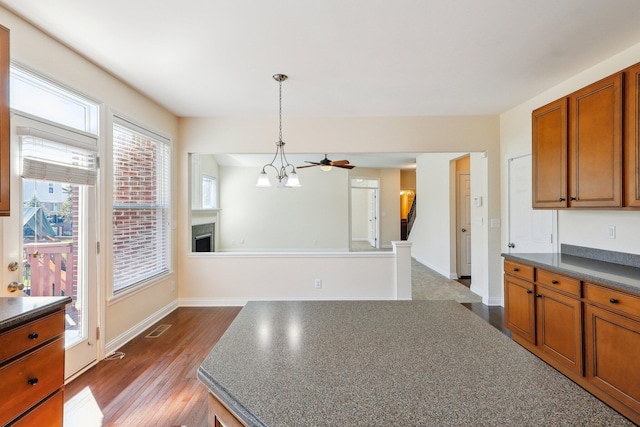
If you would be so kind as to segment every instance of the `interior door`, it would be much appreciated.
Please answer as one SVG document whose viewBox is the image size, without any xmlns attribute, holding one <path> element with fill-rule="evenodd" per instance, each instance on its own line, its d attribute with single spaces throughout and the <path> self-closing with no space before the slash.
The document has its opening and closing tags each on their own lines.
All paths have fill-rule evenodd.
<svg viewBox="0 0 640 427">
<path fill-rule="evenodd" d="M 466 173 L 458 173 L 457 206 L 457 223 L 458 227 L 457 234 L 457 268 L 459 277 L 470 277 L 471 273 L 471 203 L 470 174 Z"/>
<path fill-rule="evenodd" d="M 379 242 L 378 235 L 378 216 L 377 189 L 367 189 L 368 197 L 368 221 L 369 225 L 368 236 L 368 240 L 371 246 L 375 248 L 379 248 L 378 243 Z"/>
<path fill-rule="evenodd" d="M 507 249 L 509 253 L 552 253 L 557 252 L 556 234 L 555 229 L 557 211 L 536 209 L 532 209 L 532 159 L 531 154 L 508 158 L 508 238 Z"/>
</svg>

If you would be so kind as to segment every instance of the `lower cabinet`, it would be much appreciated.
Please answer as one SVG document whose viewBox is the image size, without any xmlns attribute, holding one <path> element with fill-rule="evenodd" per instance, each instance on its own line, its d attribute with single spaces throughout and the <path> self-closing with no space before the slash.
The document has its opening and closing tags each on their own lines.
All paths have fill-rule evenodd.
<svg viewBox="0 0 640 427">
<path fill-rule="evenodd" d="M 558 363 L 576 373 L 582 374 L 583 370 L 582 335 L 582 305 L 579 299 L 563 294 L 552 289 L 505 274 L 505 319 L 506 327 L 512 331 L 514 340 L 536 353 L 543 353 L 555 368 Z"/>
<path fill-rule="evenodd" d="M 504 290 L 505 300 L 505 326 L 512 331 L 512 339 L 517 342 L 634 422 L 640 425 L 640 357 L 640 304 L 640 295 L 629 293 L 598 284 L 581 281 L 573 277 L 558 274 L 511 260 L 505 260 Z"/>
<path fill-rule="evenodd" d="M 213 394 L 209 394 L 208 401 L 209 406 L 208 419 L 208 425 L 214 427 L 246 427 L 246 424 L 237 419 L 234 414 L 229 411 Z"/>
</svg>

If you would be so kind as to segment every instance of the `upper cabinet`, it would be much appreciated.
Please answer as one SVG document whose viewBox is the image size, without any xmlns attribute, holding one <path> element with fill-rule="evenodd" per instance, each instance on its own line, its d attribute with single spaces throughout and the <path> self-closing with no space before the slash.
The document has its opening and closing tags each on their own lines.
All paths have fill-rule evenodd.
<svg viewBox="0 0 640 427">
<path fill-rule="evenodd" d="M 534 208 L 640 208 L 640 63 L 592 84 L 547 105 L 534 110 L 532 114 L 533 196 L 532 204 Z"/>
<path fill-rule="evenodd" d="M 567 153 L 568 149 L 567 142 L 567 110 L 568 98 L 562 98 L 534 111 L 532 115 L 533 191 L 533 208 L 562 208 L 567 206 Z"/>
<path fill-rule="evenodd" d="M 636 64 L 625 71 L 626 99 L 625 103 L 626 107 L 625 113 L 626 121 L 625 152 L 625 174 L 626 190 L 625 195 L 626 201 L 626 205 L 632 207 L 640 207 L 640 64 Z"/>
<path fill-rule="evenodd" d="M 10 62 L 9 47 L 9 30 L 0 25 L 0 216 L 8 216 L 10 213 L 10 187 L 9 183 L 10 177 L 10 136 L 9 113 L 9 66 Z"/>
<path fill-rule="evenodd" d="M 569 207 L 622 207 L 622 91 L 623 73 L 618 73 L 584 88 L 570 95 L 569 100 L 570 119 L 569 152 Z"/>
</svg>

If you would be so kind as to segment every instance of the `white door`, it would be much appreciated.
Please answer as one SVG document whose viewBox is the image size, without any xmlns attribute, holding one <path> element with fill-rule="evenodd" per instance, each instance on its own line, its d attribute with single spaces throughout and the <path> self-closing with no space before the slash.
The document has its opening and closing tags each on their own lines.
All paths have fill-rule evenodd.
<svg viewBox="0 0 640 427">
<path fill-rule="evenodd" d="M 532 154 L 528 154 L 508 159 L 508 233 L 507 252 L 512 253 L 526 253 L 557 252 L 557 245 L 554 238 L 556 217 L 557 211 L 532 209 Z"/>
<path fill-rule="evenodd" d="M 378 216 L 377 189 L 367 189 L 368 197 L 368 220 L 369 224 L 368 233 L 368 240 L 371 246 L 375 248 L 379 248 L 378 229 Z"/>
<path fill-rule="evenodd" d="M 459 277 L 470 277 L 471 273 L 471 205 L 470 174 L 466 173 L 458 173 L 457 196 L 457 267 Z"/>
<path fill-rule="evenodd" d="M 77 184 L 53 179 L 49 176 L 44 180 L 19 177 L 17 172 L 22 161 L 19 154 L 29 138 L 42 153 L 46 151 L 47 140 L 41 136 L 19 135 L 17 129 L 46 129 L 49 135 L 55 135 L 53 144 L 76 137 L 75 132 L 14 114 L 12 118 L 12 139 L 11 216 L 3 222 L 3 249 L 5 266 L 14 261 L 18 263 L 19 268 L 12 272 L 5 272 L 4 283 L 18 282 L 24 289 L 14 292 L 9 296 L 71 296 L 72 302 L 66 306 L 65 321 L 65 378 L 68 378 L 97 359 L 98 348 L 96 344 L 97 304 L 96 219 L 95 186 Z"/>
</svg>

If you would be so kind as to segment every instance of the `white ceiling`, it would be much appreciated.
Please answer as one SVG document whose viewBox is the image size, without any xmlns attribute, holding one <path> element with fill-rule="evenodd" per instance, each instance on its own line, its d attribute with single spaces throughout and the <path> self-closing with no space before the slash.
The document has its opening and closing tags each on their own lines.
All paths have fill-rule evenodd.
<svg viewBox="0 0 640 427">
<path fill-rule="evenodd" d="M 410 169 L 415 168 L 417 156 L 424 153 L 342 153 L 338 154 L 327 154 L 328 158 L 334 161 L 346 159 L 352 165 L 359 167 L 386 169 Z M 274 154 L 215 154 L 215 158 L 217 163 L 222 166 L 245 167 L 261 167 L 266 164 L 271 162 L 274 158 Z M 307 161 L 318 162 L 324 159 L 325 154 L 286 154 L 287 160 L 296 167 L 301 166 L 310 165 Z M 278 160 L 277 165 L 281 164 Z"/>
<path fill-rule="evenodd" d="M 637 0 L 222 0 L 0 0 L 0 3 L 174 112 L 179 116 L 273 116 L 277 114 L 277 83 L 270 77 L 276 73 L 288 74 L 290 79 L 283 84 L 283 116 L 374 116 L 499 114 L 583 70 L 640 41 L 640 6 Z"/>
</svg>

